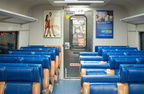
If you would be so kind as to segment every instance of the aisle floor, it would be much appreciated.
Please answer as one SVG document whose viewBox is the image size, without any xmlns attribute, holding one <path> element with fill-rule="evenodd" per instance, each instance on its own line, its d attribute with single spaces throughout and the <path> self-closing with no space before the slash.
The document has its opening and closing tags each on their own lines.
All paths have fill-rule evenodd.
<svg viewBox="0 0 144 94">
<path fill-rule="evenodd" d="M 81 94 L 80 91 L 81 86 L 80 85 L 80 80 L 78 79 L 62 79 L 64 80 L 60 80 L 58 84 L 55 85 L 53 90 L 54 90 L 52 94 Z"/>
</svg>

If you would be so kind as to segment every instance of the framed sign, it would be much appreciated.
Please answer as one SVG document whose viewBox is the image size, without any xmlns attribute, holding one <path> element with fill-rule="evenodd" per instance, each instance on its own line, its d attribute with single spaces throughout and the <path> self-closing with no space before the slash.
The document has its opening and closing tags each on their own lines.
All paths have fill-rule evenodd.
<svg viewBox="0 0 144 94">
<path fill-rule="evenodd" d="M 51 38 L 56 38 L 61 37 L 61 10 L 44 10 L 44 33 L 43 34 L 44 38 L 48 38 L 46 37 Z"/>
<path fill-rule="evenodd" d="M 113 38 L 113 11 L 107 10 L 97 10 L 96 13 L 96 38 Z"/>
</svg>

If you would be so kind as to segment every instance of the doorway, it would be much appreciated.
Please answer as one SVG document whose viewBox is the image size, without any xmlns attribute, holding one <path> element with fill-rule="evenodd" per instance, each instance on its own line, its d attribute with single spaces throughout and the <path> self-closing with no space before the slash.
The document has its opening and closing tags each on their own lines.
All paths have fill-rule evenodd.
<svg viewBox="0 0 144 94">
<path fill-rule="evenodd" d="M 86 11 L 82 14 L 76 14 L 75 11 L 73 11 L 65 10 L 64 19 L 64 78 L 71 78 L 69 79 L 78 78 L 80 77 L 79 72 L 79 52 L 85 52 L 92 51 L 93 31 L 93 12 L 91 11 Z"/>
</svg>

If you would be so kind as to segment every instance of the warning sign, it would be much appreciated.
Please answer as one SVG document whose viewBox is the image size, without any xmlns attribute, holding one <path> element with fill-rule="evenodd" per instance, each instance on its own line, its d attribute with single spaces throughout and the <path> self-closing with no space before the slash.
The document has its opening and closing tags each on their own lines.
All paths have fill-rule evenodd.
<svg viewBox="0 0 144 94">
<path fill-rule="evenodd" d="M 70 63 L 70 66 L 79 66 L 81 64 L 77 63 Z"/>
</svg>

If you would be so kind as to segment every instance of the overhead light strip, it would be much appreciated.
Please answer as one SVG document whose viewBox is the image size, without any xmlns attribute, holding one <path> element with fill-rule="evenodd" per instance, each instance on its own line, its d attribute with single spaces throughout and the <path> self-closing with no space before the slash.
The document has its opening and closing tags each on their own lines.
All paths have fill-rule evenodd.
<svg viewBox="0 0 144 94">
<path fill-rule="evenodd" d="M 104 3 L 104 1 L 54 1 L 54 3 Z"/>
</svg>

